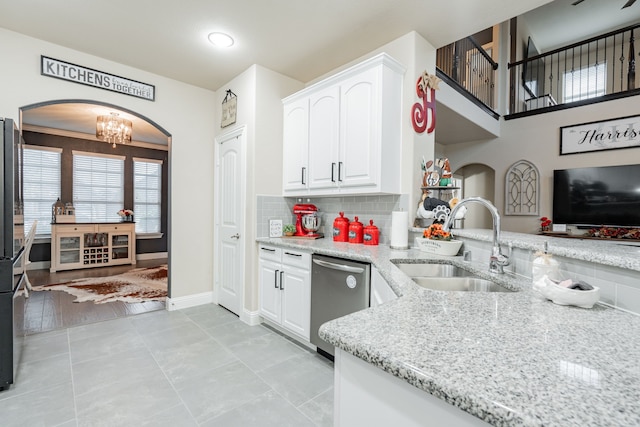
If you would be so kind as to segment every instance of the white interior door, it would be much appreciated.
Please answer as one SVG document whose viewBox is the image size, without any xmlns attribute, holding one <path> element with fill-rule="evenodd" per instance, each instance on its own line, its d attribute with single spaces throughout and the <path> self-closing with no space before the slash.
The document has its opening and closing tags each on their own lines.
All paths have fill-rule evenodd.
<svg viewBox="0 0 640 427">
<path fill-rule="evenodd" d="M 245 239 L 243 226 L 245 205 L 244 203 L 245 191 L 244 167 L 245 163 L 245 126 L 216 138 L 217 150 L 217 198 L 216 215 L 217 247 L 215 253 L 214 268 L 217 273 L 216 278 L 214 292 L 217 296 L 218 303 L 240 316 L 243 305 L 244 265 L 244 245 Z"/>
</svg>

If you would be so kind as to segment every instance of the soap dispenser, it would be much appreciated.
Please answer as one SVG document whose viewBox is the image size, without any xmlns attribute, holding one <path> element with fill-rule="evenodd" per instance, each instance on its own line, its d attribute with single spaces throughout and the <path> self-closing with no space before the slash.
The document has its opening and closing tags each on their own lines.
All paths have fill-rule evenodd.
<svg viewBox="0 0 640 427">
<path fill-rule="evenodd" d="M 544 242 L 544 252 L 536 252 L 532 265 L 532 280 L 534 283 L 541 279 L 545 275 L 552 280 L 559 280 L 559 262 L 553 258 L 552 254 L 548 254 L 548 242 Z"/>
</svg>

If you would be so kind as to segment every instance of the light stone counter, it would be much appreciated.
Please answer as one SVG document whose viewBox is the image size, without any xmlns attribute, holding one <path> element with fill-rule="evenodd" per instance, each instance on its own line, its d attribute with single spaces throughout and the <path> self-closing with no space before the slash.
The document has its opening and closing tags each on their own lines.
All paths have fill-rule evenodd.
<svg viewBox="0 0 640 427">
<path fill-rule="evenodd" d="M 400 297 L 379 307 L 367 309 L 326 323 L 320 328 L 320 336 L 337 347 L 493 425 L 500 426 L 636 426 L 640 424 L 640 317 L 601 305 L 588 309 L 559 306 L 538 297 L 531 289 L 530 280 L 519 276 L 488 274 L 486 262 L 465 262 L 459 257 L 435 257 L 414 249 L 399 251 L 383 246 L 369 246 L 334 243 L 330 238 L 313 241 L 264 238 L 260 242 L 341 257 L 371 262 Z M 389 260 L 421 261 L 425 259 L 438 259 L 453 262 L 519 291 L 510 293 L 439 292 L 420 288 Z M 569 238 L 565 247 L 554 240 L 552 247 L 565 252 L 562 256 L 588 257 L 598 245 L 581 248 Z M 536 250 L 541 248 L 541 237 L 504 233 L 502 239 L 513 239 Z M 614 263 L 614 255 L 629 268 L 637 269 L 636 252 L 620 253 L 615 249 L 606 260 Z"/>
<path fill-rule="evenodd" d="M 611 266 L 640 271 L 640 244 L 636 242 L 626 242 L 622 239 L 600 240 L 573 238 L 564 238 L 548 236 L 508 232 L 501 232 L 501 244 L 505 245 L 511 244 L 515 247 L 533 251 L 543 251 L 545 242 L 548 242 L 548 252 L 554 255 Z M 492 241 L 492 230 L 478 229 L 461 229 L 452 231 L 457 238 L 470 239 L 488 242 Z M 422 229 L 415 228 L 410 231 L 422 233 Z"/>
</svg>

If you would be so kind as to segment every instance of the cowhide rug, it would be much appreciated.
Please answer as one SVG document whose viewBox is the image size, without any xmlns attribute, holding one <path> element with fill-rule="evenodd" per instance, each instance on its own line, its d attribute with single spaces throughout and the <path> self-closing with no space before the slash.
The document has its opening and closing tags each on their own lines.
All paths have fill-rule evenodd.
<svg viewBox="0 0 640 427">
<path fill-rule="evenodd" d="M 155 267 L 133 269 L 122 274 L 105 277 L 78 279 L 67 282 L 37 286 L 32 287 L 34 291 L 46 291 L 57 290 L 66 292 L 76 297 L 76 302 L 92 301 L 99 304 L 115 301 L 121 301 L 129 303 L 134 303 L 148 301 L 162 301 L 166 299 L 167 293 L 167 264 Z"/>
</svg>

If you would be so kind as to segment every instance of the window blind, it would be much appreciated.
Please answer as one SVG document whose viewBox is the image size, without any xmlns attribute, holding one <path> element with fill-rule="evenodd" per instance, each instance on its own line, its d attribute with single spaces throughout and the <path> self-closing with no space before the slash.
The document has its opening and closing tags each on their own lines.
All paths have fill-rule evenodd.
<svg viewBox="0 0 640 427">
<path fill-rule="evenodd" d="M 38 228 L 35 232 L 40 235 L 51 233 L 51 224 L 52 206 L 61 195 L 61 149 L 24 145 L 23 166 L 24 170 L 23 181 L 23 195 L 25 232 L 27 236 L 35 219 L 38 221 Z"/>
<path fill-rule="evenodd" d="M 161 233 L 161 193 L 162 171 L 162 162 L 155 160 L 134 158 L 133 164 L 134 176 L 134 212 L 136 224 L 136 233 Z"/>
<path fill-rule="evenodd" d="M 124 208 L 124 157 L 75 152 L 73 151 L 73 197 L 77 222 L 112 222 L 120 219 L 117 212 Z"/>
<path fill-rule="evenodd" d="M 578 70 L 568 71 L 564 73 L 564 102 L 567 103 L 596 97 L 604 95 L 606 88 L 605 84 L 606 80 L 606 63 L 602 63 L 596 65 L 585 67 Z"/>
</svg>

